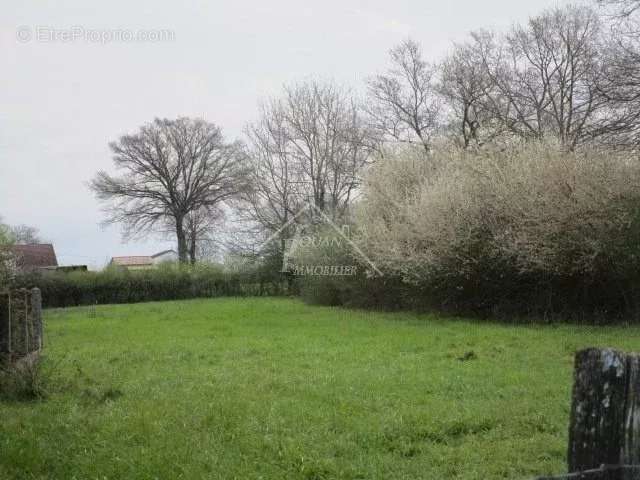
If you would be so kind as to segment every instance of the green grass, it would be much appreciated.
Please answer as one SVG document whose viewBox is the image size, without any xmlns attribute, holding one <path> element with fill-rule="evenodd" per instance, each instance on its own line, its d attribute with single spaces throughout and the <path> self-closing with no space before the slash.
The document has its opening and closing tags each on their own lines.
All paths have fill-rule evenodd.
<svg viewBox="0 0 640 480">
<path fill-rule="evenodd" d="M 287 299 L 217 299 L 98 307 L 94 315 L 86 308 L 46 311 L 46 399 L 28 402 L 0 400 L 0 479 L 283 479 L 423 478 L 428 479 L 518 479 L 563 471 L 574 351 L 584 346 L 611 346 L 629 350 L 640 347 L 640 328 L 605 328 L 566 326 L 513 326 L 404 314 L 386 314 L 307 306 Z"/>
</svg>

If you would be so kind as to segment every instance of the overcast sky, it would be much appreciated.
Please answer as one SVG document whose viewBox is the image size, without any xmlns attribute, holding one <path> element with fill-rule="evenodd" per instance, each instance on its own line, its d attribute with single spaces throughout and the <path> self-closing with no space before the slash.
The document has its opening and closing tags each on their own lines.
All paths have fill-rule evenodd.
<svg viewBox="0 0 640 480">
<path fill-rule="evenodd" d="M 100 207 L 86 185 L 98 169 L 113 170 L 107 143 L 157 117 L 197 116 L 220 125 L 229 139 L 240 137 L 245 123 L 255 118 L 258 99 L 277 93 L 283 83 L 311 76 L 335 80 L 359 90 L 367 76 L 385 69 L 388 50 L 409 35 L 422 44 L 426 57 L 435 60 L 445 54 L 453 42 L 465 39 L 469 31 L 488 26 L 502 31 L 547 7 L 565 3 L 557 0 L 433 0 L 389 1 L 325 0 L 311 3 L 299 0 L 155 1 L 110 0 L 106 2 L 1 0 L 0 15 L 0 214 L 7 223 L 34 225 L 54 244 L 60 264 L 89 264 L 97 268 L 116 255 L 146 255 L 173 246 L 173 242 L 155 238 L 123 244 L 117 226 L 102 230 Z M 115 30 L 126 31 L 125 36 L 166 29 L 172 33 L 163 41 L 132 41 L 107 37 L 121 35 Z"/>
</svg>

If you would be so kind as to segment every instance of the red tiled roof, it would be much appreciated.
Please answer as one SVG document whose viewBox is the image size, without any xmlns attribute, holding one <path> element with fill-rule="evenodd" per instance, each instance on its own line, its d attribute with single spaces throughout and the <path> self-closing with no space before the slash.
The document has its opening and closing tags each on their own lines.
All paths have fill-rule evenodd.
<svg viewBox="0 0 640 480">
<path fill-rule="evenodd" d="M 14 245 L 10 248 L 16 258 L 16 264 L 19 268 L 28 269 L 33 268 L 58 266 L 58 264 L 53 245 L 49 244 L 30 244 L 26 245 Z"/>
<path fill-rule="evenodd" d="M 117 257 L 114 257 L 111 259 L 111 263 L 116 265 L 125 266 L 138 266 L 153 265 L 153 260 L 151 256 L 121 256 Z"/>
</svg>

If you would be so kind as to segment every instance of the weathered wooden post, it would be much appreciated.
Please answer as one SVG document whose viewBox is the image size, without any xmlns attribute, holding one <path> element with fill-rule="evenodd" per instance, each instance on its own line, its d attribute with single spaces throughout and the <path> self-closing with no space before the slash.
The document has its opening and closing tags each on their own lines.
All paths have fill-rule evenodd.
<svg viewBox="0 0 640 480">
<path fill-rule="evenodd" d="M 36 350 L 40 350 L 43 346 L 43 335 L 42 312 L 42 300 L 40 288 L 33 288 L 31 291 L 31 309 L 33 321 L 33 340 Z"/>
<path fill-rule="evenodd" d="M 11 352 L 11 325 L 10 294 L 7 290 L 6 292 L 0 292 L 0 357 L 8 357 Z"/>
<path fill-rule="evenodd" d="M 31 352 L 31 336 L 33 329 L 31 324 L 30 301 L 30 297 L 28 289 L 22 289 L 21 291 L 23 294 L 23 335 L 24 333 L 23 342 L 23 354 L 26 355 Z"/>
<path fill-rule="evenodd" d="M 35 288 L 30 290 L 24 289 L 19 289 L 0 292 L 0 360 L 14 362 L 32 354 L 37 355 L 43 344 L 42 307 L 40 290 Z"/>
<path fill-rule="evenodd" d="M 640 480 L 640 468 L 627 467 L 636 465 L 640 466 L 640 356 L 633 354 L 627 354 L 609 349 L 585 349 L 576 354 L 570 426 L 569 431 L 568 464 L 569 472 L 582 472 L 596 470 L 604 466 L 601 473 L 594 473 L 576 478 L 619 480 Z"/>
</svg>

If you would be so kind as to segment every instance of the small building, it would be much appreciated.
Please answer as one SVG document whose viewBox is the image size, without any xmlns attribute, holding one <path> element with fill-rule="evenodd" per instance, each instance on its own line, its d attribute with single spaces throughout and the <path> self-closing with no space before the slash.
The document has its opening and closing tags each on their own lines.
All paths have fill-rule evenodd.
<svg viewBox="0 0 640 480">
<path fill-rule="evenodd" d="M 45 272 L 61 272 L 66 273 L 76 271 L 88 271 L 87 265 L 67 265 L 59 266 L 54 247 L 50 244 L 17 244 L 9 247 L 13 257 L 13 262 L 18 272 L 22 273 Z"/>
<path fill-rule="evenodd" d="M 16 268 L 19 272 L 28 273 L 45 270 L 54 270 L 58 268 L 58 263 L 54 248 L 52 244 L 28 244 L 24 245 L 14 245 L 10 247 Z"/>
<path fill-rule="evenodd" d="M 114 266 L 124 268 L 128 270 L 136 270 L 153 268 L 154 264 L 151 256 L 119 256 L 117 257 L 113 257 L 109 263 L 110 266 Z"/>
<path fill-rule="evenodd" d="M 173 250 L 166 250 L 149 256 L 123 256 L 113 257 L 109 263 L 110 266 L 115 266 L 127 269 L 128 270 L 137 270 L 153 268 L 162 263 L 177 261 L 178 257 L 177 253 Z"/>
</svg>

